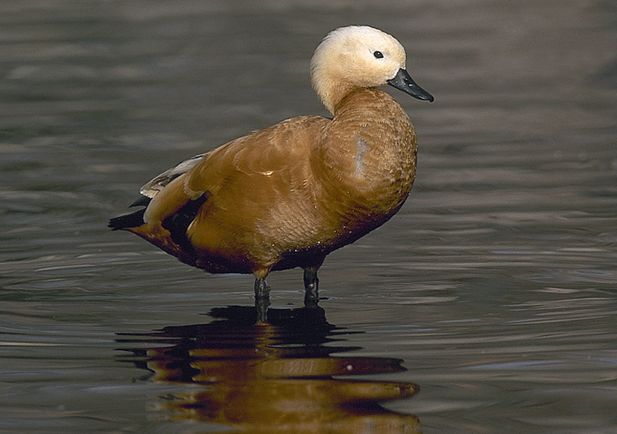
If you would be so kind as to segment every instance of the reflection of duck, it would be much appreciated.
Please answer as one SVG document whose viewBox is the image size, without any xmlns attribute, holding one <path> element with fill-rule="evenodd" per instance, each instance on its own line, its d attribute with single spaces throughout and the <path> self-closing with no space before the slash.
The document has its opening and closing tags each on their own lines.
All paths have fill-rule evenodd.
<svg viewBox="0 0 617 434">
<path fill-rule="evenodd" d="M 213 273 L 252 273 L 255 277 L 255 298 L 268 298 L 269 288 L 265 279 L 271 271 L 302 267 L 307 298 L 317 299 L 317 271 L 329 253 L 356 240 L 386 222 L 400 209 L 412 188 L 416 167 L 416 138 L 414 129 L 406 113 L 392 97 L 376 88 L 388 84 L 422 100 L 432 101 L 433 97 L 414 82 L 406 70 L 406 51 L 395 38 L 379 30 L 365 26 L 351 26 L 337 29 L 329 34 L 317 48 L 311 62 L 311 75 L 314 87 L 326 107 L 333 115 L 332 119 L 319 116 L 298 116 L 233 140 L 209 152 L 185 161 L 158 176 L 141 188 L 142 197 L 134 203 L 147 208 L 110 220 L 110 228 L 129 230 L 186 263 Z"/>
<path fill-rule="evenodd" d="M 404 370 L 399 359 L 371 357 L 333 357 L 332 354 L 353 350 L 358 347 L 336 345 L 342 335 L 351 333 L 328 323 L 321 308 L 271 309 L 268 313 L 268 323 L 255 324 L 257 313 L 253 307 L 234 307 L 214 309 L 210 314 L 219 319 L 208 324 L 171 327 L 143 336 L 122 334 L 121 343 L 163 342 L 171 345 L 142 350 L 131 349 L 133 356 L 124 359 L 152 372 L 156 381 L 197 384 L 204 387 L 177 394 L 163 403 L 175 418 L 197 420 L 226 425 L 239 432 L 274 433 L 355 433 L 360 432 L 383 433 L 417 433 L 419 424 L 415 416 L 390 411 L 380 406 L 378 402 L 405 398 L 414 394 L 418 387 L 409 383 L 365 381 L 332 377 L 397 372 Z"/>
</svg>

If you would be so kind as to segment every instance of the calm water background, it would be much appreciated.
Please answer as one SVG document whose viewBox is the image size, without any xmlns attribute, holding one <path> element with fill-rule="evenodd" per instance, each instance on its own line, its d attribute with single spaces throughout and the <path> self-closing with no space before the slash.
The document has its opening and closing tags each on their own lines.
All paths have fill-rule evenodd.
<svg viewBox="0 0 617 434">
<path fill-rule="evenodd" d="M 30 0 L 0 4 L 0 432 L 206 432 L 216 428 L 217 419 L 191 407 L 179 412 L 170 403 L 210 390 L 194 378 L 161 378 L 161 368 L 154 367 L 152 354 L 174 345 L 184 353 L 211 351 L 199 336 L 228 336 L 224 346 L 248 350 L 309 347 L 308 357 L 377 361 L 371 375 L 353 378 L 374 384 L 416 383 L 421 389 L 413 398 L 392 401 L 379 411 L 395 419 L 391 432 L 417 432 L 416 421 L 424 433 L 616 433 L 617 429 L 617 9 L 613 0 L 491 2 L 487 0 L 258 2 Z M 417 81 L 437 98 L 433 105 L 395 94 L 415 122 L 420 142 L 419 172 L 412 196 L 395 219 L 355 244 L 330 255 L 321 273 L 324 316 L 300 332 L 286 320 L 267 332 L 205 314 L 233 305 L 251 305 L 253 280 L 247 276 L 210 276 L 181 264 L 131 234 L 107 232 L 107 218 L 124 210 L 140 184 L 179 160 L 295 114 L 325 113 L 309 84 L 308 61 L 320 38 L 332 28 L 353 23 L 370 24 L 396 35 L 409 50 L 408 66 Z M 294 270 L 271 276 L 273 306 L 282 312 L 302 306 L 301 272 Z M 196 366 L 176 354 L 171 361 Z M 344 423 L 338 432 L 357 432 Z M 334 379 L 343 372 L 330 367 Z"/>
</svg>

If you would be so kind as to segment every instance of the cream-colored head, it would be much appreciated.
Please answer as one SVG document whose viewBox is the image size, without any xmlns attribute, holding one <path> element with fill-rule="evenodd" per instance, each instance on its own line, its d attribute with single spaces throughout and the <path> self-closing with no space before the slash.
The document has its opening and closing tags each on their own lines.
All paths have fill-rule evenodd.
<svg viewBox="0 0 617 434">
<path fill-rule="evenodd" d="M 350 26 L 339 28 L 329 33 L 316 49 L 311 61 L 311 79 L 315 90 L 328 110 L 333 113 L 336 105 L 342 98 L 354 89 L 380 86 L 386 84 L 395 79 L 401 70 L 405 72 L 406 54 L 404 48 L 394 37 L 380 30 L 367 26 Z"/>
</svg>

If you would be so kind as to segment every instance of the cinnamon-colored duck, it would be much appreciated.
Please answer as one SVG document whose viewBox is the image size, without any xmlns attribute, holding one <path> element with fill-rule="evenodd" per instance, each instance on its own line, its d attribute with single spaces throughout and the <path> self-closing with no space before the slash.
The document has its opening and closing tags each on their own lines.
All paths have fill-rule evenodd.
<svg viewBox="0 0 617 434">
<path fill-rule="evenodd" d="M 295 117 L 231 141 L 211 151 L 188 160 L 158 176 L 141 188 L 142 197 L 133 204 L 146 207 L 133 213 L 111 219 L 109 225 L 112 229 L 124 229 L 136 234 L 186 263 L 213 273 L 252 273 L 255 277 L 256 300 L 269 298 L 269 289 L 265 279 L 271 271 L 300 267 L 304 268 L 305 302 L 316 302 L 318 285 L 317 271 L 329 253 L 356 240 L 390 219 L 402 206 L 412 187 L 416 169 L 416 138 L 414 129 L 406 113 L 392 97 L 376 87 L 389 84 L 421 100 L 433 101 L 433 97 L 414 82 L 405 69 L 406 55 L 403 47 L 395 38 L 379 30 L 365 26 L 351 26 L 337 29 L 328 34 L 317 48 L 311 62 L 311 75 L 314 88 L 333 118 L 314 116 Z"/>
</svg>

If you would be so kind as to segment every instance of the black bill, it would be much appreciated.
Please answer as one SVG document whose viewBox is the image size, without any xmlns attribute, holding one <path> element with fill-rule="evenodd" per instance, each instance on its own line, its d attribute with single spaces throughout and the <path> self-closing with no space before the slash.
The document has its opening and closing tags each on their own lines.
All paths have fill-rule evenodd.
<svg viewBox="0 0 617 434">
<path fill-rule="evenodd" d="M 404 69 L 399 69 L 395 77 L 387 81 L 388 84 L 394 87 L 407 93 L 415 98 L 432 102 L 434 101 L 434 97 L 425 90 L 420 87 L 411 77 L 408 72 Z"/>
</svg>

